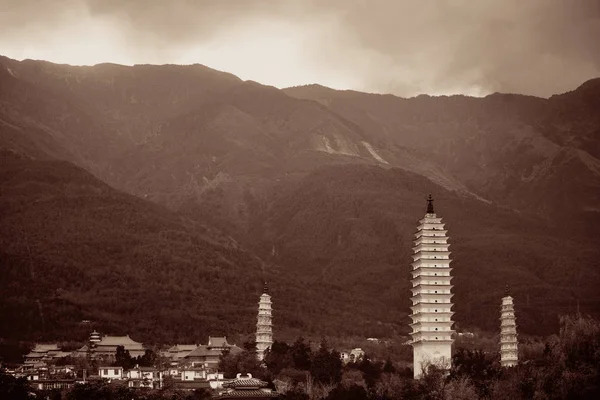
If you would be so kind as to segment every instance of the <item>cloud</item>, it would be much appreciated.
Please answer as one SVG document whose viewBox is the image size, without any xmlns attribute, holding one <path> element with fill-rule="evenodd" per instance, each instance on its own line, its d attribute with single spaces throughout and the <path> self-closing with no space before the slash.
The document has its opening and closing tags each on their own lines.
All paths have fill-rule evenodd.
<svg viewBox="0 0 600 400">
<path fill-rule="evenodd" d="M 279 86 L 319 83 L 329 86 L 410 96 L 425 92 L 433 94 L 465 93 L 478 95 L 496 91 L 523 93 L 544 96 L 573 89 L 587 79 L 600 75 L 600 47 L 595 43 L 600 35 L 600 0 L 501 0 L 448 0 L 430 1 L 396 0 L 66 0 L 59 1 L 0 0 L 0 53 L 17 58 L 40 58 L 78 64 L 91 64 L 104 61 L 126 63 L 200 63 L 235 73 L 241 77 Z"/>
<path fill-rule="evenodd" d="M 600 75 L 600 46 L 596 45 L 600 34 L 600 1 L 536 0 L 519 1 L 515 0 L 490 1 L 460 0 L 422 2 L 372 0 L 367 2 L 349 2 L 341 16 L 341 35 L 345 36 L 346 47 L 354 42 L 354 48 L 381 58 L 381 67 L 373 66 L 371 74 L 365 74 L 364 89 L 373 87 L 380 91 L 387 89 L 401 93 L 414 94 L 420 91 L 451 91 L 457 87 L 470 88 L 474 90 L 528 93 L 544 96 L 571 89 L 587 79 Z M 344 7 L 343 2 L 339 2 L 339 7 Z"/>
</svg>

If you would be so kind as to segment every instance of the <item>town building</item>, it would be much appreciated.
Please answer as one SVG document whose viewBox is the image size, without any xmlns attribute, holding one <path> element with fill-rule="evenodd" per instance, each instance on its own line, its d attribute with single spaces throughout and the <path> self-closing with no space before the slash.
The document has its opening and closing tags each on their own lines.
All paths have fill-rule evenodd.
<svg viewBox="0 0 600 400">
<path fill-rule="evenodd" d="M 267 283 L 265 282 L 262 295 L 260 296 L 257 319 L 256 342 L 256 348 L 258 360 L 261 361 L 265 358 L 265 351 L 271 347 L 273 343 L 272 320 L 272 304 L 271 297 L 268 293 Z"/>
<path fill-rule="evenodd" d="M 100 366 L 98 372 L 98 374 L 101 379 L 106 379 L 110 381 L 115 380 L 119 380 L 123 379 L 125 375 L 124 372 L 123 367 L 117 366 Z"/>
<path fill-rule="evenodd" d="M 170 377 L 173 388 L 185 390 L 192 390 L 204 388 L 207 389 L 219 389 L 225 381 L 223 373 L 211 372 L 202 367 L 183 367 L 178 369 L 176 374 L 171 374 Z"/>
<path fill-rule="evenodd" d="M 443 368 L 451 368 L 451 351 L 453 342 L 452 295 L 450 256 L 447 232 L 441 218 L 435 214 L 433 204 L 433 199 L 430 194 L 427 200 L 427 208 L 425 216 L 420 220 L 414 240 L 411 287 L 412 295 L 411 317 L 412 321 L 411 344 L 413 348 L 413 361 L 414 377 L 418 379 L 430 364 Z"/>
<path fill-rule="evenodd" d="M 96 358 L 108 361 L 116 358 L 117 347 L 122 346 L 129 354 L 133 358 L 145 355 L 145 349 L 142 343 L 137 342 L 130 338 L 129 335 L 121 336 L 113 336 L 105 335 L 101 337 L 94 331 L 90 336 L 89 343 L 72 353 L 74 357 L 84 357 L 91 355 Z"/>
<path fill-rule="evenodd" d="M 239 399 L 241 398 L 251 400 L 263 400 L 267 399 L 278 398 L 277 392 L 267 388 L 267 383 L 259 379 L 253 378 L 251 374 L 248 374 L 242 378 L 241 374 L 237 374 L 237 378 L 222 385 L 223 389 L 215 398 L 224 400 L 229 399 Z"/>
<path fill-rule="evenodd" d="M 163 379 L 163 373 L 157 369 L 152 367 L 142 367 L 136 366 L 135 368 L 131 369 L 126 372 L 126 376 L 128 383 L 128 387 L 139 388 L 152 388 L 157 389 L 162 387 Z"/>
<path fill-rule="evenodd" d="M 501 320 L 500 345 L 500 349 L 501 363 L 502 367 L 512 367 L 518 365 L 518 346 L 516 326 L 516 319 L 514 309 L 513 299 L 510 295 L 508 286 L 505 287 L 505 297 L 502 298 L 500 322 Z"/>
<path fill-rule="evenodd" d="M 40 379 L 29 382 L 30 386 L 38 390 L 59 390 L 71 388 L 75 385 L 76 381 L 75 379 Z"/>
<path fill-rule="evenodd" d="M 354 349 L 347 351 L 343 351 L 340 353 L 340 357 L 343 363 L 348 363 L 357 362 L 363 359 L 364 358 L 365 352 L 360 348 L 354 348 Z"/>
<path fill-rule="evenodd" d="M 244 350 L 235 345 L 228 344 L 226 337 L 209 337 L 208 344 L 206 345 L 200 345 L 183 357 L 179 359 L 180 363 L 183 361 L 186 365 L 190 365 L 193 367 L 202 367 L 208 369 L 215 370 L 217 369 L 222 355 L 227 352 L 233 354 L 233 355 L 238 354 Z"/>
<path fill-rule="evenodd" d="M 72 353 L 62 351 L 57 344 L 35 344 L 34 348 L 30 352 L 24 356 L 25 360 L 25 364 L 32 364 L 45 365 L 50 362 L 56 361 L 62 358 L 69 356 Z"/>
<path fill-rule="evenodd" d="M 189 354 L 200 346 L 197 344 L 177 344 L 164 351 L 161 355 L 169 359 L 174 363 L 178 363 L 182 359 L 183 359 Z"/>
</svg>

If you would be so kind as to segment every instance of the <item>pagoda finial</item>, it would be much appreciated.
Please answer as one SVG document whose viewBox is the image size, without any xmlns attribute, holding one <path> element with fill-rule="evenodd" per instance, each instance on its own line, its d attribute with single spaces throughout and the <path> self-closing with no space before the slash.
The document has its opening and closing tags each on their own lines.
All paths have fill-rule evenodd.
<svg viewBox="0 0 600 400">
<path fill-rule="evenodd" d="M 505 295 L 508 296 L 510 295 L 509 285 L 507 284 L 505 287 Z"/>
<path fill-rule="evenodd" d="M 434 201 L 431 194 L 429 194 L 427 200 L 427 213 L 432 214 L 434 213 L 433 202 Z"/>
<path fill-rule="evenodd" d="M 266 280 L 264 283 L 263 293 L 268 293 L 268 288 Z"/>
</svg>

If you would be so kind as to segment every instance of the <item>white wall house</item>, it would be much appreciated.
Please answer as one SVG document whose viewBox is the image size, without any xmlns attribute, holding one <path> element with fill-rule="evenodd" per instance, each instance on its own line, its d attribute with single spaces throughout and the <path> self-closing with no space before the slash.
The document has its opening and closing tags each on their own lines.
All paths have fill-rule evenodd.
<svg viewBox="0 0 600 400">
<path fill-rule="evenodd" d="M 184 381 L 205 380 L 206 378 L 206 370 L 203 368 L 191 368 L 181 369 L 181 380 Z"/>
<path fill-rule="evenodd" d="M 154 368 L 139 367 L 141 368 L 135 368 L 127 371 L 127 378 L 129 381 L 128 387 L 134 387 L 158 388 L 162 387 L 163 373 Z"/>
<path fill-rule="evenodd" d="M 101 367 L 100 366 L 98 375 L 103 379 L 116 380 L 124 379 L 123 378 L 124 374 L 123 372 L 123 368 L 121 367 L 108 366 L 110 367 Z"/>
<path fill-rule="evenodd" d="M 216 372 L 218 373 L 208 373 L 206 374 L 206 378 L 209 382 L 211 388 L 214 389 L 221 389 L 223 384 L 226 380 L 224 378 L 224 373 L 220 373 Z"/>
</svg>

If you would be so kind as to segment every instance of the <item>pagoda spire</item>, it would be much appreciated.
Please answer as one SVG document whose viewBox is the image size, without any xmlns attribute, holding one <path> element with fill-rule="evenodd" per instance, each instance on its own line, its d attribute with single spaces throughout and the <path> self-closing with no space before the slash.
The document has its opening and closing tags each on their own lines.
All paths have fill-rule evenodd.
<svg viewBox="0 0 600 400">
<path fill-rule="evenodd" d="M 429 194 L 427 200 L 427 211 L 425 211 L 429 214 L 434 214 L 434 210 L 433 203 L 434 201 L 431 194 Z"/>
<path fill-rule="evenodd" d="M 437 217 L 433 208 L 433 199 L 430 194 L 428 198 L 427 213 L 419 222 L 413 248 L 413 262 L 411 266 L 412 300 L 411 315 L 411 344 L 413 348 L 413 361 L 414 377 L 419 379 L 430 364 L 445 369 L 450 369 L 452 344 L 454 340 L 452 301 L 451 264 L 447 232 L 441 218 Z"/>
<path fill-rule="evenodd" d="M 516 327 L 516 320 L 514 310 L 513 298 L 509 295 L 509 288 L 506 284 L 505 291 L 505 295 L 502 299 L 500 322 L 500 345 L 501 367 L 511 367 L 517 365 L 518 361 L 518 345 Z"/>
<path fill-rule="evenodd" d="M 272 304 L 271 297 L 268 293 L 267 283 L 264 281 L 263 293 L 260 297 L 258 311 L 256 337 L 256 345 L 257 357 L 259 361 L 263 361 L 265 351 L 271 347 L 273 343 L 272 320 Z"/>
</svg>

